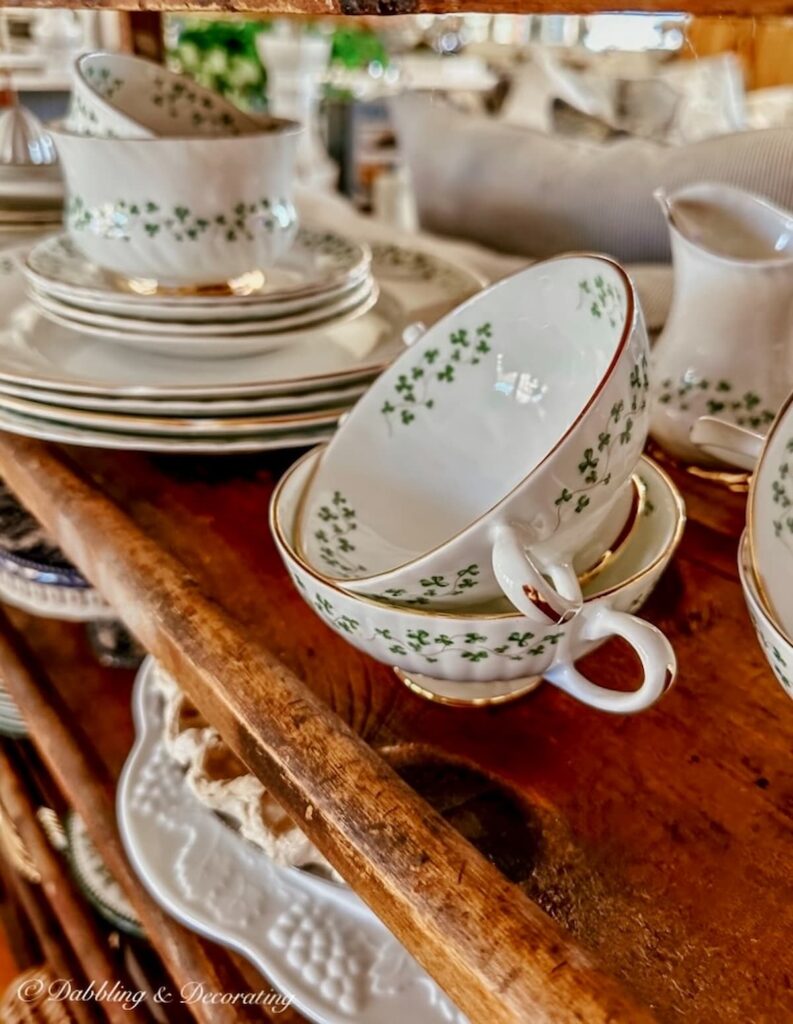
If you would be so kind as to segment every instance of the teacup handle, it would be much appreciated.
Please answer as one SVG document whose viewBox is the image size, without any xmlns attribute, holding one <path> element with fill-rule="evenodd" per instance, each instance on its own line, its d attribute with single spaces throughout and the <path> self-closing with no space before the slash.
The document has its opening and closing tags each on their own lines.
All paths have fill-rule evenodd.
<svg viewBox="0 0 793 1024">
<path fill-rule="evenodd" d="M 643 682 L 637 690 L 629 692 L 613 691 L 595 684 L 582 675 L 562 649 L 556 663 L 544 675 L 545 679 L 580 701 L 600 710 L 617 714 L 633 714 L 654 705 L 672 684 L 676 675 L 676 658 L 673 648 L 663 633 L 653 625 L 635 616 L 596 603 L 585 607 L 579 619 L 581 626 L 576 632 L 576 638 L 592 641 L 618 636 L 627 641 L 639 657 L 643 671 Z"/>
<path fill-rule="evenodd" d="M 745 428 L 713 416 L 700 416 L 693 424 L 690 431 L 690 441 L 716 458 L 746 470 L 753 471 L 760 456 L 765 440 L 763 436 Z"/>
<path fill-rule="evenodd" d="M 520 537 L 518 527 L 502 524 L 496 529 L 491 555 L 493 572 L 501 589 L 517 610 L 534 623 L 546 627 L 554 614 L 559 622 L 568 621 L 582 608 L 583 600 L 580 585 L 572 564 L 559 562 L 543 566 L 529 553 Z"/>
</svg>

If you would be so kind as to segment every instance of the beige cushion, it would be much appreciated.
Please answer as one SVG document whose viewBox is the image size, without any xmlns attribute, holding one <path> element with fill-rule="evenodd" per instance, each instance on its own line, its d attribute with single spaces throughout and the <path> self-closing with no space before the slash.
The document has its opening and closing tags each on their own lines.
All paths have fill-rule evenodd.
<svg viewBox="0 0 793 1024">
<path fill-rule="evenodd" d="M 783 128 L 731 134 L 673 147 L 635 138 L 595 144 L 505 125 L 485 117 L 461 114 L 433 97 L 407 94 L 395 99 L 393 108 L 401 149 L 411 171 L 422 227 L 442 234 L 469 239 L 505 251 L 538 258 L 569 250 L 600 250 L 628 262 L 663 262 L 669 259 L 668 231 L 652 192 L 658 185 L 670 190 L 700 180 L 732 184 L 769 197 L 775 203 L 793 209 L 793 129 Z"/>
</svg>

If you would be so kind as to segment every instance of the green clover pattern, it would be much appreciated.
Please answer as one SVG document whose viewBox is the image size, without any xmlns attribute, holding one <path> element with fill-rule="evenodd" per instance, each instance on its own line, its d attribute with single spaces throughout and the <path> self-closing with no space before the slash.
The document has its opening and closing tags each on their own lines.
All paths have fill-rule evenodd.
<svg viewBox="0 0 793 1024">
<path fill-rule="evenodd" d="M 667 378 L 661 382 L 661 391 L 657 399 L 660 404 L 673 406 L 684 412 L 694 409 L 697 413 L 728 417 L 738 425 L 753 429 L 759 429 L 771 423 L 775 414 L 755 391 L 747 390 L 740 395 L 730 380 L 722 379 L 714 381 L 694 375 L 690 370 L 677 379 Z"/>
</svg>

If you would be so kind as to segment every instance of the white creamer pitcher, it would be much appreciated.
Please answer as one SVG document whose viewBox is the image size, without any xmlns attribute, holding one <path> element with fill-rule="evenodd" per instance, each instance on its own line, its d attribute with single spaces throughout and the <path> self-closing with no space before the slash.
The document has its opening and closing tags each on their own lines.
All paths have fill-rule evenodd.
<svg viewBox="0 0 793 1024">
<path fill-rule="evenodd" d="M 715 184 L 699 184 L 669 194 L 659 189 L 655 194 L 666 214 L 670 232 L 674 269 L 674 296 L 667 323 L 653 351 L 654 390 L 650 433 L 672 455 L 688 463 L 718 462 L 689 441 L 690 429 L 699 416 L 709 414 L 764 434 L 793 384 L 793 214 L 739 189 Z"/>
</svg>

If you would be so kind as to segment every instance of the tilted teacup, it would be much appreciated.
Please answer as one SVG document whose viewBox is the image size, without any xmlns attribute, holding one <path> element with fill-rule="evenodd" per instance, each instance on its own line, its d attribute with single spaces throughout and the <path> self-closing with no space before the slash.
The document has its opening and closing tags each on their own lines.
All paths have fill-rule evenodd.
<svg viewBox="0 0 793 1024">
<path fill-rule="evenodd" d="M 655 627 L 631 614 L 643 604 L 671 558 L 682 533 L 685 517 L 681 497 L 663 472 L 648 459 L 642 459 L 637 471 L 647 485 L 648 500 L 641 524 L 622 552 L 593 583 L 580 614 L 562 625 L 547 618 L 539 622 L 504 609 L 506 601 L 482 611 L 445 612 L 391 605 L 349 592 L 316 572 L 300 558 L 295 545 L 296 514 L 305 488 L 321 455 L 317 448 L 295 463 L 282 478 L 271 501 L 270 526 L 279 552 L 302 597 L 332 629 L 367 654 L 410 675 L 421 674 L 423 682 L 439 699 L 478 703 L 526 691 L 526 677 L 542 676 L 583 702 L 608 712 L 629 713 L 647 708 L 661 696 L 674 677 L 676 658 L 667 640 Z M 582 676 L 572 662 L 612 635 L 624 638 L 634 649 L 642 662 L 644 677 L 640 688 L 632 692 L 618 692 L 599 686 Z"/>
<path fill-rule="evenodd" d="M 75 245 L 93 262 L 125 278 L 174 287 L 226 284 L 273 265 L 292 243 L 298 224 L 293 202 L 294 164 L 299 125 L 275 120 L 257 133 L 234 137 L 206 138 L 159 138 L 126 140 L 80 136 L 56 127 L 50 130 L 59 154 L 68 194 L 65 210 L 65 226 Z"/>
<path fill-rule="evenodd" d="M 639 458 L 647 434 L 648 341 L 632 285 L 621 267 L 603 256 L 571 255 L 536 264 L 480 293 L 430 328 L 378 379 L 345 420 L 320 461 L 305 496 L 298 535 L 301 553 L 314 569 L 360 595 L 440 606 L 486 601 L 506 594 L 518 609 L 531 618 L 542 603 L 564 617 L 581 606 L 581 593 L 573 563 L 576 553 L 598 537 L 607 545 L 612 511 Z"/>
<path fill-rule="evenodd" d="M 258 120 L 242 111 L 214 91 L 203 87 L 191 79 L 170 71 L 161 64 L 128 54 L 101 52 L 82 54 L 75 62 L 72 95 L 66 121 L 67 129 L 77 134 L 131 139 L 161 136 L 236 135 L 260 130 Z"/>
</svg>

